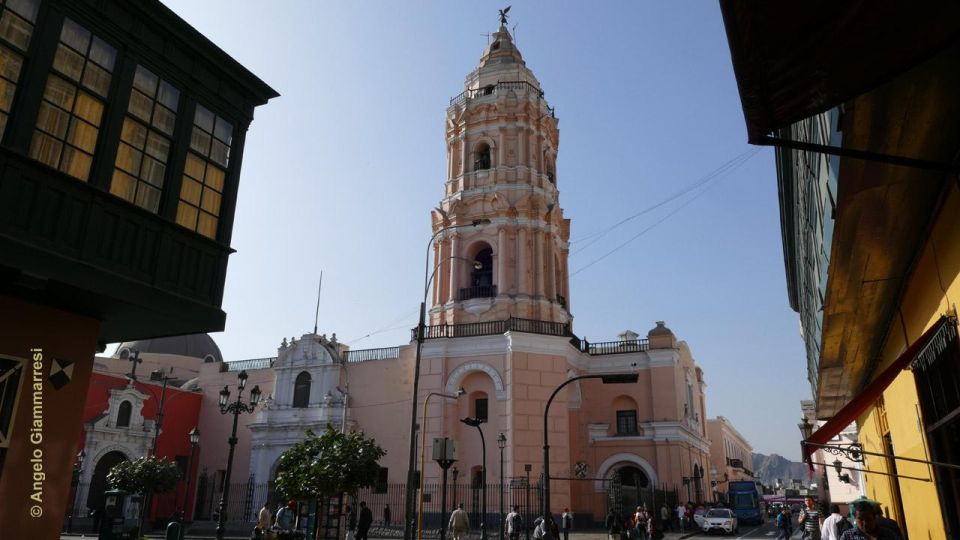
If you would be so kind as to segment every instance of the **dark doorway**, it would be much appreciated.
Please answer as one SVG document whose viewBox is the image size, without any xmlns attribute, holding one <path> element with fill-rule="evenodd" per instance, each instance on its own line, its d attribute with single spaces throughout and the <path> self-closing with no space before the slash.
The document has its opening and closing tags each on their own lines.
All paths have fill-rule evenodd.
<svg viewBox="0 0 960 540">
<path fill-rule="evenodd" d="M 108 488 L 106 479 L 109 472 L 112 467 L 129 459 L 120 451 L 112 451 L 104 455 L 96 464 L 91 481 L 87 497 L 87 507 L 91 509 L 99 509 L 103 507 L 104 499 L 104 493 Z"/>
</svg>

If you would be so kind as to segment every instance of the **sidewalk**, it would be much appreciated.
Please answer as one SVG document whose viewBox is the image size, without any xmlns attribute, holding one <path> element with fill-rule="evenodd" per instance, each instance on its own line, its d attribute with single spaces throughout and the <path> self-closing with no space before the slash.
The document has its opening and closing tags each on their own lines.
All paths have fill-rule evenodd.
<svg viewBox="0 0 960 540">
<path fill-rule="evenodd" d="M 608 535 L 603 531 L 596 531 L 573 533 L 570 534 L 570 540 L 608 540 Z M 61 540 L 90 540 L 98 538 L 92 534 L 64 534 L 61 535 Z M 696 530 L 682 534 L 675 532 L 669 532 L 665 534 L 664 540 L 678 540 L 698 534 Z M 214 538 L 213 534 L 195 536 L 188 533 L 185 540 L 209 540 Z M 226 536 L 224 540 L 249 540 L 249 536 Z M 164 540 L 164 534 L 149 534 L 146 536 L 152 540 Z M 495 534 L 488 534 L 488 538 L 499 540 Z M 474 540 L 474 537 L 479 538 L 479 535 L 471 535 L 469 539 Z M 370 538 L 385 538 L 371 535 Z"/>
</svg>

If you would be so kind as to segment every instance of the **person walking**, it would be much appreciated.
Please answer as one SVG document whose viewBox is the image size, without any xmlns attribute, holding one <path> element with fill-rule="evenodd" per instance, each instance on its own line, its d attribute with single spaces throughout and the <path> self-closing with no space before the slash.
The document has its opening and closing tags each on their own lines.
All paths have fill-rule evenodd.
<svg viewBox="0 0 960 540">
<path fill-rule="evenodd" d="M 450 516 L 448 529 L 452 532 L 454 540 L 464 540 L 469 529 L 469 517 L 463 508 L 463 503 L 460 503 Z"/>
<path fill-rule="evenodd" d="M 777 523 L 778 533 L 777 540 L 788 539 L 792 536 L 792 518 L 788 509 L 785 505 L 781 511 L 781 512 L 777 517 Z"/>
<path fill-rule="evenodd" d="M 799 514 L 798 521 L 798 525 L 803 527 L 803 531 L 802 536 L 803 540 L 820 540 L 820 530 L 822 523 L 820 512 L 813 497 L 805 497 L 805 506 Z"/>
<path fill-rule="evenodd" d="M 638 506 L 633 516 L 635 531 L 635 535 L 638 540 L 646 540 L 647 536 L 647 519 L 646 512 L 642 507 Z"/>
<path fill-rule="evenodd" d="M 561 527 L 563 534 L 563 540 L 569 540 L 569 534 L 572 529 L 573 519 L 573 514 L 568 508 L 564 508 L 564 511 L 561 517 Z"/>
<path fill-rule="evenodd" d="M 821 527 L 821 540 L 839 540 L 842 533 L 853 527 L 844 515 L 841 514 L 839 506 L 833 503 L 830 507 L 830 515 L 825 518 Z"/>
<path fill-rule="evenodd" d="M 841 535 L 840 540 L 899 540 L 897 533 L 887 528 L 880 526 L 877 519 L 878 512 L 876 506 L 868 501 L 860 501 L 855 504 L 854 509 L 854 515 L 856 524 L 856 528 L 849 529 Z"/>
<path fill-rule="evenodd" d="M 665 534 L 656 523 L 656 520 L 652 512 L 646 512 L 646 518 L 647 528 L 646 532 L 648 540 L 660 540 L 664 538 Z M 669 511 L 665 506 L 662 508 L 667 510 L 669 517 Z"/>
<path fill-rule="evenodd" d="M 391 522 L 391 510 L 389 504 L 386 504 L 383 511 L 383 521 L 385 526 L 389 526 Z"/>
<path fill-rule="evenodd" d="M 678 526 L 680 532 L 682 535 L 685 531 L 685 527 L 686 507 L 681 503 L 677 505 L 676 511 Z"/>
<path fill-rule="evenodd" d="M 280 508 L 276 515 L 276 524 L 279 530 L 278 537 L 279 540 L 284 540 L 292 538 L 292 532 L 295 528 L 296 516 L 296 501 L 290 500 L 287 505 Z"/>
<path fill-rule="evenodd" d="M 269 501 L 265 501 L 258 514 L 258 518 L 254 533 L 257 538 L 262 537 L 265 531 L 270 527 L 272 518 L 272 513 L 269 508 L 270 503 Z"/>
<path fill-rule="evenodd" d="M 369 530 L 373 521 L 372 511 L 367 506 L 365 501 L 361 501 L 359 504 L 360 508 L 359 515 L 359 519 L 357 525 L 357 529 L 356 540 L 367 540 Z"/>
<path fill-rule="evenodd" d="M 622 525 L 622 521 L 619 515 L 615 512 L 613 508 L 609 508 L 605 521 L 605 526 L 607 530 L 609 540 L 620 540 L 620 534 Z"/>
<path fill-rule="evenodd" d="M 346 529 L 345 540 L 355 540 L 355 535 L 357 524 L 357 518 L 355 512 L 350 505 L 346 505 L 344 515 L 346 519 Z"/>
<path fill-rule="evenodd" d="M 523 529 L 523 519 L 519 511 L 519 507 L 515 505 L 511 508 L 511 512 L 507 514 L 506 519 L 507 532 L 510 540 L 519 540 L 520 534 Z"/>
<path fill-rule="evenodd" d="M 663 533 L 671 529 L 670 525 L 671 517 L 670 511 L 666 503 L 663 503 L 660 509 L 661 528 Z"/>
</svg>

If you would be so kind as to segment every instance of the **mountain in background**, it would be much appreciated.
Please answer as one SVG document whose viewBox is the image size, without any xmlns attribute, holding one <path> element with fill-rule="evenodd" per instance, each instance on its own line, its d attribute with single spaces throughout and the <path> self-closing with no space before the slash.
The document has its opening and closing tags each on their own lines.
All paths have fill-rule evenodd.
<svg viewBox="0 0 960 540">
<path fill-rule="evenodd" d="M 761 480 L 763 484 L 772 487 L 778 478 L 785 483 L 792 479 L 807 479 L 808 468 L 803 462 L 792 462 L 777 454 L 766 455 L 757 453 L 753 453 L 754 478 Z"/>
</svg>

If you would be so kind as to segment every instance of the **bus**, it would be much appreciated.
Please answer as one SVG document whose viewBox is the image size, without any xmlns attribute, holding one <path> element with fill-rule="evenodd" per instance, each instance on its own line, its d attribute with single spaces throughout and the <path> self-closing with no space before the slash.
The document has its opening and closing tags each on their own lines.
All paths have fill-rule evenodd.
<svg viewBox="0 0 960 540">
<path fill-rule="evenodd" d="M 733 481 L 728 483 L 728 490 L 727 495 L 730 508 L 735 512 L 739 523 L 748 524 L 762 524 L 764 521 L 764 517 L 761 507 L 761 501 L 762 497 L 756 485 L 753 481 Z"/>
</svg>

